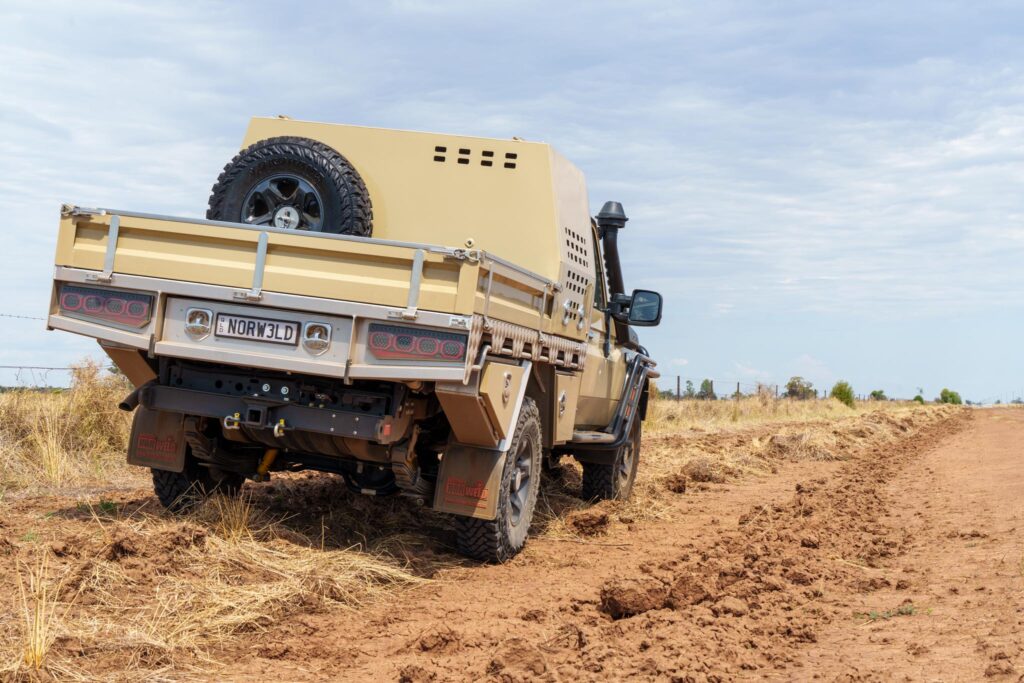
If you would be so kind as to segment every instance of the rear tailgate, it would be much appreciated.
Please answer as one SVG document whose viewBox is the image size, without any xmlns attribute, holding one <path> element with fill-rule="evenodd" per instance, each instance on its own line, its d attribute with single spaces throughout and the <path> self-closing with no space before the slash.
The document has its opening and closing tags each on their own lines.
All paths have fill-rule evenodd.
<svg viewBox="0 0 1024 683">
<path fill-rule="evenodd" d="M 472 314 L 475 282 L 460 282 L 460 278 L 473 279 L 477 274 L 455 255 L 466 253 L 437 246 L 398 243 L 336 235 L 314 234 L 210 221 L 196 221 L 131 213 L 69 209 L 62 216 L 56 252 L 56 265 L 104 272 L 201 283 L 236 288 L 242 300 L 250 290 L 279 292 L 288 294 L 355 301 L 387 306 L 408 306 L 411 278 L 418 258 L 423 262 L 416 305 L 432 311 Z"/>
</svg>

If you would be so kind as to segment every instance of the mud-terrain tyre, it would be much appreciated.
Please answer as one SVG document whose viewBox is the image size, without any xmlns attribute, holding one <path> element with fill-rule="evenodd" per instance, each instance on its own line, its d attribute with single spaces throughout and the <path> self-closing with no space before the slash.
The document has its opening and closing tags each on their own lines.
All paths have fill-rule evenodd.
<svg viewBox="0 0 1024 683">
<path fill-rule="evenodd" d="M 189 511 L 214 494 L 233 496 L 239 493 L 245 480 L 240 474 L 211 469 L 200 465 L 191 454 L 187 451 L 184 470 L 180 472 L 173 472 L 151 468 L 154 491 L 164 508 L 177 513 Z"/>
<path fill-rule="evenodd" d="M 582 463 L 583 471 L 581 493 L 581 498 L 585 500 L 625 500 L 630 496 L 635 480 L 638 467 L 641 447 L 641 421 L 636 419 L 632 428 L 631 439 L 617 450 L 612 464 Z"/>
<path fill-rule="evenodd" d="M 525 398 L 505 460 L 497 504 L 497 517 L 494 521 L 459 516 L 454 518 L 458 552 L 467 557 L 484 562 L 499 563 L 509 560 L 521 551 L 525 544 L 539 492 L 540 479 L 542 468 L 542 445 L 540 413 L 532 398 Z"/>
<path fill-rule="evenodd" d="M 243 150 L 226 165 L 212 189 L 207 212 L 208 219 L 339 234 L 370 236 L 372 231 L 372 207 L 370 198 L 361 176 L 345 157 L 327 145 L 310 139 L 298 137 L 276 137 L 257 142 Z"/>
</svg>

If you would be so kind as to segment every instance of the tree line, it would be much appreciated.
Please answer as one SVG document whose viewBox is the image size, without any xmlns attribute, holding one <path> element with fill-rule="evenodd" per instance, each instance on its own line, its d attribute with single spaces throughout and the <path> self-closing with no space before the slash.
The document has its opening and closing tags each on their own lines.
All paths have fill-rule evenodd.
<svg viewBox="0 0 1024 683">
<path fill-rule="evenodd" d="M 809 400 L 827 397 L 833 398 L 850 407 L 855 406 L 856 394 L 851 384 L 844 380 L 837 381 L 828 392 L 816 389 L 811 382 L 800 376 L 792 376 L 786 384 L 781 397 L 798 400 Z M 721 398 L 737 398 L 741 396 L 738 390 L 729 396 L 720 396 L 716 393 L 713 379 L 704 379 L 696 386 L 692 380 L 686 380 L 684 389 L 677 394 L 671 390 L 662 390 L 658 393 L 665 398 L 678 398 L 690 400 L 717 400 Z M 958 392 L 943 388 L 933 402 L 940 404 L 962 405 L 964 401 Z M 866 395 L 869 401 L 885 401 L 890 400 L 882 389 L 873 389 Z M 921 387 L 912 400 L 922 404 L 926 403 Z M 758 385 L 758 393 L 771 390 L 765 385 Z"/>
</svg>

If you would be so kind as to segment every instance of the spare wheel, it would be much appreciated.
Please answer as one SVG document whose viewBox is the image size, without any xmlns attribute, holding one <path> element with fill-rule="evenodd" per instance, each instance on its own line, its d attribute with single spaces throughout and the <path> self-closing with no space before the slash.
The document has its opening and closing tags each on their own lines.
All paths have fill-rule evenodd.
<svg viewBox="0 0 1024 683">
<path fill-rule="evenodd" d="M 212 189 L 207 214 L 208 219 L 252 224 L 271 227 L 370 237 L 372 230 L 372 205 L 363 180 L 346 158 L 327 145 L 310 139 L 298 137 L 275 137 L 258 142 L 243 150 L 227 164 Z"/>
</svg>

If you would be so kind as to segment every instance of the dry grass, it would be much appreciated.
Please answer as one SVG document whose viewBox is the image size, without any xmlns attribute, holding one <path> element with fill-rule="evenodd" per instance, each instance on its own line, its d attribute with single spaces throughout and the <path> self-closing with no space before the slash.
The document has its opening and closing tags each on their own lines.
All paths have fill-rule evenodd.
<svg viewBox="0 0 1024 683">
<path fill-rule="evenodd" d="M 0 393 L 0 489 L 78 485 L 88 483 L 103 483 L 137 476 L 124 462 L 131 416 L 117 409 L 117 404 L 132 388 L 123 377 L 111 374 L 94 363 L 86 362 L 74 368 L 71 389 L 61 391 L 13 390 Z"/>
<path fill-rule="evenodd" d="M 21 635 L 16 641 L 14 657 L 4 664 L 4 670 L 9 672 L 26 671 L 38 671 L 44 667 L 49 652 L 56 638 L 58 597 L 63 587 L 63 579 L 56 580 L 51 577 L 49 555 L 41 552 L 35 565 L 19 565 L 17 577 L 19 606 L 23 617 Z"/>
<path fill-rule="evenodd" d="M 777 398 L 765 392 L 760 395 L 745 397 L 738 400 L 726 400 L 716 401 L 656 399 L 651 402 L 644 434 L 655 435 L 696 428 L 706 430 L 727 429 L 742 426 L 823 420 L 830 421 L 873 413 L 894 413 L 914 409 L 910 402 L 861 401 L 856 403 L 854 408 L 850 408 L 835 399 L 811 400 L 800 400 Z"/>
<path fill-rule="evenodd" d="M 34 543 L 44 558 L 56 556 L 59 570 L 46 565 L 26 571 L 25 587 L 10 613 L 0 609 L 0 674 L 30 678 L 32 671 L 41 670 L 61 678 L 92 678 L 99 669 L 109 673 L 95 678 L 118 679 L 164 678 L 170 671 L 208 673 L 214 664 L 210 652 L 234 638 L 261 633 L 291 613 L 358 608 L 426 581 L 382 550 L 323 546 L 323 538 L 310 538 L 280 521 L 269 520 L 254 509 L 250 500 L 215 497 L 187 518 L 147 512 L 147 504 L 81 506 L 51 516 L 73 518 L 53 531 L 54 540 Z M 58 583 L 49 577 L 59 572 L 62 578 Z"/>
</svg>

